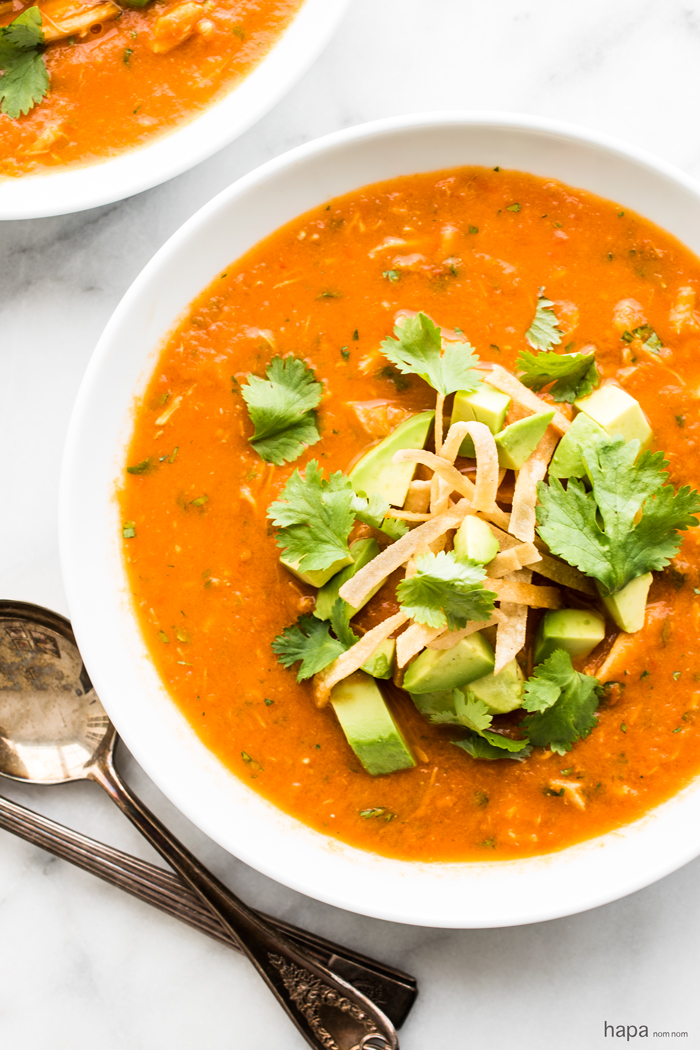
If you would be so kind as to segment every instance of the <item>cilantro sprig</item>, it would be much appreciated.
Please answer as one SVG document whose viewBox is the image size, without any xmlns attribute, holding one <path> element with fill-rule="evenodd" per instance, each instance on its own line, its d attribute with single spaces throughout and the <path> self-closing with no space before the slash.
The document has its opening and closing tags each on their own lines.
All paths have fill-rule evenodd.
<svg viewBox="0 0 700 1050">
<path fill-rule="evenodd" d="M 650 571 L 663 569 L 678 552 L 681 542 L 680 532 L 698 524 L 696 514 L 700 513 L 700 494 L 686 486 L 676 491 L 668 484 L 667 463 L 662 452 L 646 452 L 635 462 L 639 449 L 639 441 L 625 442 L 621 435 L 609 441 L 603 441 L 581 451 L 593 483 L 589 493 L 581 480 L 570 478 L 566 490 L 556 477 L 538 484 L 538 532 L 553 553 L 598 581 L 600 593 L 605 597 L 617 592 L 633 579 Z"/>
<path fill-rule="evenodd" d="M 349 623 L 347 603 L 339 599 L 333 605 L 330 626 L 337 637 L 331 636 L 328 622 L 319 620 L 312 616 L 302 615 L 295 624 L 284 629 L 282 633 L 273 640 L 271 646 L 282 666 L 289 667 L 295 663 L 301 662 L 297 674 L 297 681 L 302 681 L 311 677 L 332 663 L 335 659 L 354 645 L 360 639 L 352 630 Z"/>
<path fill-rule="evenodd" d="M 549 746 L 553 752 L 564 754 L 570 750 L 575 742 L 586 737 L 597 724 L 595 713 L 598 707 L 602 691 L 601 685 L 597 678 L 574 670 L 570 655 L 562 649 L 556 649 L 547 659 L 536 668 L 526 684 L 523 706 L 530 713 L 521 724 L 533 745 L 545 747 Z"/>
<path fill-rule="evenodd" d="M 485 703 L 475 697 L 473 693 L 467 689 L 466 693 L 456 688 L 452 694 L 455 711 L 432 714 L 429 719 L 435 724 L 461 725 L 470 732 L 465 739 L 452 742 L 475 758 L 491 760 L 508 758 L 521 761 L 532 752 L 527 739 L 515 740 L 491 730 L 493 717 Z"/>
<path fill-rule="evenodd" d="M 471 392 L 476 390 L 481 380 L 479 373 L 474 369 L 479 359 L 468 342 L 450 344 L 442 353 L 441 330 L 428 316 L 421 312 L 396 325 L 394 330 L 395 338 L 388 338 L 381 343 L 382 353 L 404 374 L 417 374 L 441 394 L 446 395 L 459 390 Z"/>
<path fill-rule="evenodd" d="M 485 566 L 470 559 L 461 559 L 452 552 L 439 552 L 438 554 L 426 553 L 416 558 L 417 571 L 412 577 L 402 580 L 396 587 L 397 597 L 403 609 L 413 620 L 430 627 L 447 627 L 451 630 L 460 629 L 466 626 L 467 622 L 486 620 L 493 610 L 497 594 L 484 588 Z"/>
<path fill-rule="evenodd" d="M 26 114 L 45 97 L 49 88 L 49 76 L 43 55 L 44 39 L 41 12 L 34 6 L 25 10 L 7 26 L 0 28 L 0 69 L 2 73 L 0 80 L 0 111 L 13 119 Z"/>
<path fill-rule="evenodd" d="M 559 330 L 559 321 L 553 309 L 554 303 L 542 295 L 543 289 L 541 289 L 536 308 L 535 316 L 526 334 L 526 338 L 531 347 L 536 350 L 550 350 L 562 341 L 562 334 Z"/>
<path fill-rule="evenodd" d="M 283 358 L 276 356 L 266 370 L 267 380 L 254 375 L 248 376 L 248 383 L 240 389 L 256 431 L 249 440 L 263 460 L 279 465 L 296 460 L 307 446 L 315 444 L 320 438 L 314 410 L 322 398 L 322 384 L 316 381 L 313 371 L 302 361 L 292 357 Z"/>
<path fill-rule="evenodd" d="M 598 384 L 599 376 L 594 355 L 582 354 L 560 354 L 554 351 L 544 351 L 534 354 L 529 351 L 522 351 L 515 365 L 525 373 L 520 376 L 521 383 L 536 392 L 553 382 L 551 393 L 555 401 L 572 403 L 577 399 L 588 396 Z"/>
</svg>

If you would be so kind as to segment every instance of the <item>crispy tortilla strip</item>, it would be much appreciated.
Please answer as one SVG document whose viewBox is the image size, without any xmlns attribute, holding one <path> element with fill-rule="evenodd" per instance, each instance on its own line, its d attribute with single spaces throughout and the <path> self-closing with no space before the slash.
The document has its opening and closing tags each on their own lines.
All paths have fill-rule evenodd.
<svg viewBox="0 0 700 1050">
<path fill-rule="evenodd" d="M 497 593 L 499 601 L 513 604 L 526 605 L 534 608 L 557 609 L 561 608 L 561 597 L 558 589 L 551 587 L 542 587 L 519 581 L 515 579 L 516 573 L 510 573 L 505 579 L 485 578 L 483 583 L 486 588 Z"/>
<path fill-rule="evenodd" d="M 409 660 L 440 634 L 444 632 L 445 628 L 441 626 L 436 628 L 423 625 L 419 623 L 413 623 L 403 633 L 398 636 L 396 644 L 396 663 L 399 668 L 405 667 Z"/>
<path fill-rule="evenodd" d="M 537 484 L 544 479 L 548 465 L 558 442 L 559 436 L 553 426 L 549 426 L 538 446 L 517 474 L 512 506 L 509 531 L 521 540 L 533 543 L 535 539 Z"/>
<path fill-rule="evenodd" d="M 354 607 L 359 606 L 372 589 L 379 583 L 388 577 L 393 571 L 406 563 L 416 551 L 442 536 L 449 530 L 458 526 L 470 509 L 468 501 L 462 500 L 443 515 L 437 516 L 414 529 L 389 546 L 342 586 L 340 590 L 340 597 Z"/>
<path fill-rule="evenodd" d="M 521 650 L 524 646 L 526 641 L 528 609 L 526 605 L 502 602 L 499 609 L 503 618 L 498 625 L 496 639 L 494 674 L 499 673 Z M 526 586 L 531 584 L 532 572 L 528 569 L 521 569 L 509 575 L 509 582 L 516 583 Z"/>
<path fill-rule="evenodd" d="M 408 615 L 401 611 L 378 624 L 324 670 L 315 675 L 313 681 L 313 695 L 316 706 L 323 707 L 328 704 L 333 686 L 359 669 L 373 654 L 379 646 L 384 641 L 408 619 Z"/>
<path fill-rule="evenodd" d="M 550 405 L 540 398 L 510 373 L 499 365 L 494 366 L 488 377 L 488 383 L 508 395 L 518 404 L 527 408 L 534 413 L 545 411 Z M 561 412 L 556 409 L 552 424 L 560 434 L 564 434 L 569 428 L 571 424 Z"/>
<path fill-rule="evenodd" d="M 469 434 L 475 446 L 477 470 L 475 490 L 472 504 L 475 510 L 490 510 L 494 508 L 499 481 L 498 453 L 493 434 L 485 424 L 475 421 L 461 421 L 451 426 L 442 450 L 441 457 L 453 464 L 465 437 Z"/>
<path fill-rule="evenodd" d="M 434 515 L 429 512 L 421 513 L 404 510 L 391 507 L 391 516 L 397 518 L 408 521 L 424 522 L 430 520 Z"/>
<path fill-rule="evenodd" d="M 597 590 L 592 580 L 575 568 L 547 554 L 542 553 L 535 567 L 535 571 L 542 576 L 562 586 L 570 588 L 593 597 L 597 597 Z"/>
<path fill-rule="evenodd" d="M 445 396 L 438 392 L 436 402 L 434 429 L 434 441 L 436 454 L 440 456 L 443 442 L 444 424 L 444 410 Z"/>
<path fill-rule="evenodd" d="M 517 548 L 513 547 L 497 554 L 488 565 L 488 571 L 491 578 L 496 579 L 506 576 L 508 574 L 521 568 L 521 564 L 516 553 Z"/>
<path fill-rule="evenodd" d="M 406 500 L 404 504 L 404 510 L 409 512 L 418 513 L 426 513 L 429 511 L 430 503 L 431 482 L 427 480 L 415 480 L 410 483 Z"/>
<path fill-rule="evenodd" d="M 475 485 L 454 467 L 441 457 L 422 449 L 402 449 L 394 453 L 393 463 L 413 462 L 423 464 L 431 469 L 451 486 L 451 490 L 457 491 L 471 502 L 475 495 Z"/>
<path fill-rule="evenodd" d="M 502 619 L 502 614 L 499 610 L 495 609 L 492 614 L 490 619 L 485 621 L 477 621 L 471 622 L 464 628 L 460 630 L 454 631 L 443 630 L 441 634 L 432 641 L 428 643 L 427 648 L 439 650 L 445 650 L 453 647 L 464 638 L 485 628 L 486 627 L 500 623 Z"/>
</svg>

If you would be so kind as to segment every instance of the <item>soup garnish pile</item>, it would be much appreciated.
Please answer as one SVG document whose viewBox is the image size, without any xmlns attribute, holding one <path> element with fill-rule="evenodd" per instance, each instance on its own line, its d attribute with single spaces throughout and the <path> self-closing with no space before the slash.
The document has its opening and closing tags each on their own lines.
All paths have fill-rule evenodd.
<svg viewBox="0 0 700 1050">
<path fill-rule="evenodd" d="M 669 235 L 609 201 L 522 173 L 469 168 L 391 180 L 334 200 L 284 227 L 222 273 L 195 303 L 166 346 L 136 414 L 121 502 L 128 577 L 145 638 L 165 684 L 199 735 L 234 771 L 276 804 L 329 835 L 387 855 L 422 860 L 505 858 L 548 852 L 628 823 L 676 791 L 700 771 L 700 667 L 695 650 L 700 614 L 698 403 L 700 377 L 699 261 Z"/>
</svg>

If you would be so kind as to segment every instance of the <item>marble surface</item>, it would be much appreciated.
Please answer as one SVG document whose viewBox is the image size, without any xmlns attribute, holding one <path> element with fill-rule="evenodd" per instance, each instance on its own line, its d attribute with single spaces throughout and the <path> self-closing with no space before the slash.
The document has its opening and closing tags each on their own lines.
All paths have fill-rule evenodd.
<svg viewBox="0 0 700 1050">
<path fill-rule="evenodd" d="M 552 0 L 501 0 L 497 5 L 450 0 L 355 0 L 336 37 L 314 67 L 264 120 L 216 157 L 170 183 L 130 200 L 74 216 L 0 226 L 0 493 L 0 594 L 67 611 L 58 562 L 56 508 L 62 444 L 74 397 L 94 344 L 116 303 L 151 255 L 186 218 L 232 180 L 298 143 L 330 131 L 386 115 L 449 108 L 500 109 L 553 116 L 618 135 L 700 177 L 700 6 L 692 0 L 594 0 L 575 4 Z M 689 1032 L 682 1045 L 700 1047 L 700 1012 L 695 979 L 700 938 L 700 860 L 632 897 L 586 914 L 529 927 L 475 931 L 437 931 L 380 922 L 335 910 L 273 884 L 225 853 L 188 824 L 125 755 L 121 766 L 140 793 L 191 847 L 250 902 L 407 969 L 418 977 L 423 992 L 400 1037 L 403 1050 L 478 1047 L 482 1050 L 587 1050 L 608 1045 L 603 1022 Z M 302 1048 L 303 1044 L 245 960 L 121 893 L 0 831 L 0 1046 L 65 1050 L 154 1050 Z M 98 790 L 87 785 L 32 790 L 7 783 L 1 790 L 9 796 L 148 859 L 149 850 Z M 668 1045 L 679 1040 L 649 1038 L 644 1045 Z"/>
</svg>

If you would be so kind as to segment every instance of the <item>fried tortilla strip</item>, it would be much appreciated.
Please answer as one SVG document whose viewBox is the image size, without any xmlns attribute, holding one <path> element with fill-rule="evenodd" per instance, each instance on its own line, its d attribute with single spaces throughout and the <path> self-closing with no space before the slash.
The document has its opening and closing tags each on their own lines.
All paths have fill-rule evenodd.
<svg viewBox="0 0 700 1050">
<path fill-rule="evenodd" d="M 409 660 L 428 645 L 432 641 L 445 631 L 445 626 L 430 627 L 417 623 L 413 623 L 403 633 L 398 636 L 396 643 L 396 663 L 399 668 L 405 667 Z"/>
<path fill-rule="evenodd" d="M 95 27 L 99 27 L 106 22 L 112 21 L 122 14 L 122 8 L 110 0 L 88 6 L 80 2 L 66 2 L 66 0 L 47 0 L 45 4 L 38 5 L 42 18 L 42 26 L 45 44 L 73 37 L 83 38 Z"/>
<path fill-rule="evenodd" d="M 398 612 L 374 627 L 349 649 L 313 678 L 313 695 L 316 706 L 323 707 L 328 704 L 333 686 L 361 668 L 383 642 L 409 618 L 405 612 Z"/>
<path fill-rule="evenodd" d="M 464 638 L 485 628 L 500 623 L 503 617 L 500 610 L 494 609 L 489 620 L 483 621 L 476 621 L 468 623 L 463 629 L 454 631 L 443 630 L 441 634 L 427 644 L 427 649 L 446 650 L 453 647 Z"/>
<path fill-rule="evenodd" d="M 470 509 L 469 502 L 463 499 L 446 513 L 435 517 L 414 529 L 389 546 L 342 586 L 340 590 L 340 597 L 354 607 L 359 606 L 372 589 L 391 574 L 394 570 L 407 563 L 414 553 L 459 525 Z"/>
<path fill-rule="evenodd" d="M 498 453 L 493 435 L 486 425 L 477 421 L 461 421 L 451 426 L 441 452 L 441 457 L 453 464 L 463 441 L 467 435 L 471 437 L 475 447 L 477 469 L 475 489 L 472 504 L 475 510 L 487 511 L 494 508 L 499 481 Z"/>
<path fill-rule="evenodd" d="M 405 512 L 420 513 L 426 513 L 429 511 L 430 503 L 431 482 L 427 480 L 415 480 L 410 483 L 406 500 L 403 508 Z M 392 510 L 392 516 L 396 512 Z"/>
<path fill-rule="evenodd" d="M 472 503 L 476 496 L 476 486 L 458 470 L 444 459 L 424 450 L 416 450 L 407 449 L 396 452 L 393 458 L 394 463 L 405 462 L 417 462 L 429 467 L 450 486 L 450 491 L 457 491 Z M 490 510 L 481 510 L 480 514 L 485 518 L 493 521 L 501 527 L 507 529 L 510 519 L 508 515 L 494 504 Z"/>
<path fill-rule="evenodd" d="M 550 406 L 505 369 L 495 364 L 488 377 L 488 383 L 508 395 L 518 404 L 528 409 L 534 413 L 545 411 Z M 557 409 L 551 424 L 560 434 L 564 434 L 569 428 L 572 423 Z"/>
<path fill-rule="evenodd" d="M 517 570 L 516 572 L 510 573 L 504 579 L 484 578 L 483 585 L 488 589 L 497 593 L 499 601 L 512 604 L 525 605 L 535 608 L 556 609 L 561 608 L 561 596 L 558 588 L 537 586 L 517 579 L 517 572 L 531 570 Z"/>
<path fill-rule="evenodd" d="M 597 597 L 597 590 L 592 580 L 577 569 L 547 554 L 542 553 L 536 565 L 535 570 L 538 574 L 562 586 L 575 590 L 592 597 Z"/>
<path fill-rule="evenodd" d="M 513 546 L 497 554 L 487 567 L 489 576 L 493 578 L 501 578 L 512 572 L 540 561 L 542 556 L 534 545 L 529 543 L 522 543 Z"/>
<path fill-rule="evenodd" d="M 506 602 L 501 602 L 500 611 L 503 618 L 497 629 L 495 655 L 494 675 L 500 672 L 523 648 L 526 642 L 528 606 Z M 528 569 L 522 569 L 510 574 L 508 581 L 526 586 L 531 584 L 532 572 Z"/>
<path fill-rule="evenodd" d="M 509 531 L 521 540 L 533 543 L 535 539 L 537 484 L 544 479 L 549 462 L 559 440 L 559 436 L 553 426 L 549 426 L 538 446 L 517 474 L 510 520 Z"/>
</svg>

